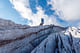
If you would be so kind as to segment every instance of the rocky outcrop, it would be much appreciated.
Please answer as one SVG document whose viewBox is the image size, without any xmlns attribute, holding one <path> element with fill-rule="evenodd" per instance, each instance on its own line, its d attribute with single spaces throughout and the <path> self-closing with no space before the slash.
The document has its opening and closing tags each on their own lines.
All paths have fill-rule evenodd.
<svg viewBox="0 0 80 53">
<path fill-rule="evenodd" d="M 27 25 L 14 24 L 16 23 L 13 22 L 8 20 L 4 21 L 6 20 L 3 21 L 1 18 L 0 20 L 3 22 L 0 22 L 1 23 L 0 26 L 0 53 L 78 53 L 80 52 L 80 48 L 79 44 L 80 46 L 80 40 L 79 35 L 78 33 L 78 37 L 73 36 L 73 33 L 69 30 L 68 29 L 68 28 L 61 27 L 59 26 L 51 25 L 37 26 L 32 27 Z"/>
</svg>

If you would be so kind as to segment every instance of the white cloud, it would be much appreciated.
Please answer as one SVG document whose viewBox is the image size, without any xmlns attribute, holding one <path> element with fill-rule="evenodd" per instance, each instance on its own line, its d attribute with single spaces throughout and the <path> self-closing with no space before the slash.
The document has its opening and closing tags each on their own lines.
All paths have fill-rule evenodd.
<svg viewBox="0 0 80 53">
<path fill-rule="evenodd" d="M 14 9 L 16 9 L 18 11 L 23 18 L 27 18 L 28 20 L 32 20 L 33 21 L 28 23 L 29 25 L 32 25 L 35 26 L 35 25 L 39 25 L 41 21 L 42 16 L 45 19 L 45 24 L 53 24 L 53 23 L 57 25 L 59 25 L 59 23 L 57 22 L 56 18 L 53 19 L 52 17 L 54 17 L 54 16 L 50 16 L 49 17 L 48 16 L 44 14 L 44 12 L 41 7 L 39 6 L 36 7 L 38 11 L 36 14 L 32 13 L 31 9 L 29 7 L 31 6 L 29 6 L 29 0 L 10 0 L 11 3 L 12 3 Z M 32 23 L 33 22 L 33 23 Z"/>
<path fill-rule="evenodd" d="M 58 11 L 56 11 L 57 13 L 60 17 L 62 19 L 66 21 L 75 21 L 79 19 L 80 19 L 80 5 L 79 7 L 80 3 L 80 0 L 50 0 L 52 1 L 47 3 L 50 4 L 52 4 L 54 9 Z"/>
</svg>

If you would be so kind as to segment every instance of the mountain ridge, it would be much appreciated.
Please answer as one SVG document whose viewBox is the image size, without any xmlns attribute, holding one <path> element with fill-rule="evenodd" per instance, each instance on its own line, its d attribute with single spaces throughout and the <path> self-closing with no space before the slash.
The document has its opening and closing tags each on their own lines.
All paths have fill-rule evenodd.
<svg viewBox="0 0 80 53">
<path fill-rule="evenodd" d="M 79 47 L 80 43 L 80 36 L 79 29 L 74 27 L 63 27 L 52 25 L 44 25 L 36 26 L 32 26 L 17 24 L 11 21 L 5 20 L 7 21 L 3 21 L 3 19 L 0 26 L 0 53 L 79 53 L 80 51 Z M 11 22 L 12 22 L 12 24 L 8 24 Z"/>
</svg>

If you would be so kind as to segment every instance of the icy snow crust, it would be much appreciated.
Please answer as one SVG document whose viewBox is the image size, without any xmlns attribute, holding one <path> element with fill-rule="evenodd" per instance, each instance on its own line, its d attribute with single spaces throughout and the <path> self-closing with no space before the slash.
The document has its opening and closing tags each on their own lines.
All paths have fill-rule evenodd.
<svg viewBox="0 0 80 53">
<path fill-rule="evenodd" d="M 57 26 L 53 25 L 37 26 L 33 26 L 33 27 L 26 25 L 15 24 L 15 23 L 9 20 L 6 20 L 0 19 L 1 20 L 0 23 L 0 53 L 80 53 L 80 33 L 78 28 L 74 27 L 67 27 L 69 28 Z"/>
</svg>

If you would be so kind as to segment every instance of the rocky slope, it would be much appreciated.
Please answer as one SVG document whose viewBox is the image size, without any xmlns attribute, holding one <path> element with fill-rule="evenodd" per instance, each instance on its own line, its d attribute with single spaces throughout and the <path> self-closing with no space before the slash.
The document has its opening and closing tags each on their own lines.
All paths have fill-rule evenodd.
<svg viewBox="0 0 80 53">
<path fill-rule="evenodd" d="M 80 53 L 80 34 L 79 29 L 78 29 L 74 27 L 68 27 L 70 28 L 63 27 L 52 25 L 37 26 L 31 27 L 27 25 L 24 25 L 16 24 L 13 22 L 9 20 L 6 20 L 0 19 L 0 53 Z"/>
</svg>

